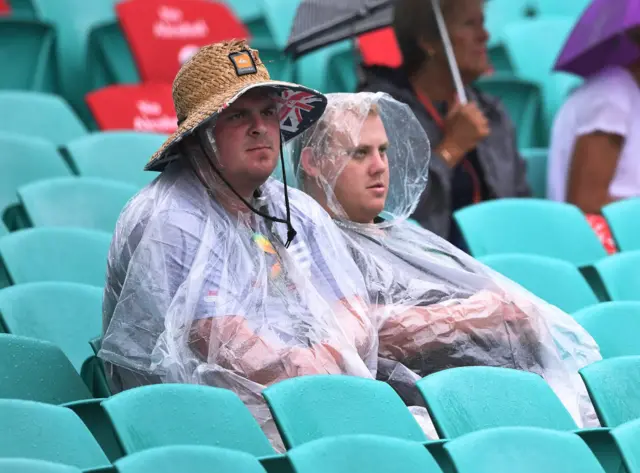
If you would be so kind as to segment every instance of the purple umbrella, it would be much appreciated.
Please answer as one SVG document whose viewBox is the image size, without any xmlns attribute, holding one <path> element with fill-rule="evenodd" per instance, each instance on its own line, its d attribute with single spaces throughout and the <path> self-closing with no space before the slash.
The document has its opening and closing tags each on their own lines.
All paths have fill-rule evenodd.
<svg viewBox="0 0 640 473">
<path fill-rule="evenodd" d="M 626 33 L 631 29 L 640 26 L 640 0 L 593 0 L 581 17 L 566 42 L 554 67 L 555 70 L 567 72 L 587 77 L 611 66 L 626 66 L 640 58 L 640 49 Z"/>
</svg>

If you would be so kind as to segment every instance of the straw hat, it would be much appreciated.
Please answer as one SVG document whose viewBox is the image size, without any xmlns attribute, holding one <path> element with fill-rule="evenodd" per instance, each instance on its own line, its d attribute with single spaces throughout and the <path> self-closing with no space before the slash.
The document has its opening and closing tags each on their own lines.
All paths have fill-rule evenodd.
<svg viewBox="0 0 640 473">
<path fill-rule="evenodd" d="M 319 92 L 294 83 L 271 80 L 268 71 L 260 59 L 257 50 L 251 49 L 244 40 L 233 40 L 205 46 L 182 66 L 173 83 L 173 99 L 179 125 L 177 131 L 172 134 L 152 157 L 146 166 L 145 170 L 161 171 L 167 163 L 179 157 L 174 146 L 204 123 L 212 119 L 250 89 L 261 87 L 267 87 L 278 92 L 279 113 L 282 137 L 285 142 L 298 135 L 320 118 L 326 106 L 326 98 Z"/>
</svg>

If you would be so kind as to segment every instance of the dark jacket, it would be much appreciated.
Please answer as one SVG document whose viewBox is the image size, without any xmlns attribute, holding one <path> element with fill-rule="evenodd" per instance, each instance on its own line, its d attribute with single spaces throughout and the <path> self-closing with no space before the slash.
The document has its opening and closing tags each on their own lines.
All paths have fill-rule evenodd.
<svg viewBox="0 0 640 473">
<path fill-rule="evenodd" d="M 467 87 L 468 100 L 476 102 L 489 122 L 491 135 L 477 145 L 477 159 L 482 172 L 487 199 L 511 197 L 528 197 L 531 193 L 526 180 L 526 165 L 518 151 L 514 126 L 499 101 L 471 87 Z M 451 230 L 452 202 L 452 182 L 454 170 L 448 167 L 442 157 L 434 152 L 431 157 L 428 184 L 412 217 L 423 226 L 442 237 L 449 239 Z M 359 90 L 387 93 L 397 100 L 409 105 L 427 133 L 433 150 L 438 146 L 444 134 L 414 93 L 406 74 L 400 69 L 392 69 L 384 67 L 371 67 L 364 70 L 364 81 Z"/>
</svg>

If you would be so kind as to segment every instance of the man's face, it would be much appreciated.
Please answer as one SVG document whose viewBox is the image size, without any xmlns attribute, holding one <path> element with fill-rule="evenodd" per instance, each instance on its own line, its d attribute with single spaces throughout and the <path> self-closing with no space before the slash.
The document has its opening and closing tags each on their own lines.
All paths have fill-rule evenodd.
<svg viewBox="0 0 640 473">
<path fill-rule="evenodd" d="M 221 172 L 228 181 L 241 193 L 250 194 L 268 179 L 278 162 L 280 139 L 280 127 L 276 103 L 266 91 L 259 89 L 247 92 L 219 115 L 215 124 L 214 135 L 217 148 L 217 159 L 221 167 Z"/>
<path fill-rule="evenodd" d="M 347 214 L 350 220 L 360 223 L 370 223 L 384 208 L 389 186 L 389 170 L 387 158 L 388 139 L 383 122 L 378 115 L 369 115 L 364 122 L 356 146 L 349 146 L 346 142 L 344 152 L 348 153 L 351 157 L 336 180 L 334 192 L 338 201 Z"/>
</svg>

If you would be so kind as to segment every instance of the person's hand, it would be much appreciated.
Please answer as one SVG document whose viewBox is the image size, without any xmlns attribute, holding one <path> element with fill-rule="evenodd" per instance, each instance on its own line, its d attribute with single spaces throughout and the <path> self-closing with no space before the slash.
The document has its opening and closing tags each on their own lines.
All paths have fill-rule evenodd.
<svg viewBox="0 0 640 473">
<path fill-rule="evenodd" d="M 488 121 L 476 104 L 471 102 L 463 106 L 457 101 L 445 119 L 444 128 L 444 138 L 436 150 L 445 160 L 451 168 L 455 167 L 464 157 L 467 153 L 474 149 L 480 141 L 487 137 L 490 133 L 490 129 Z"/>
</svg>

